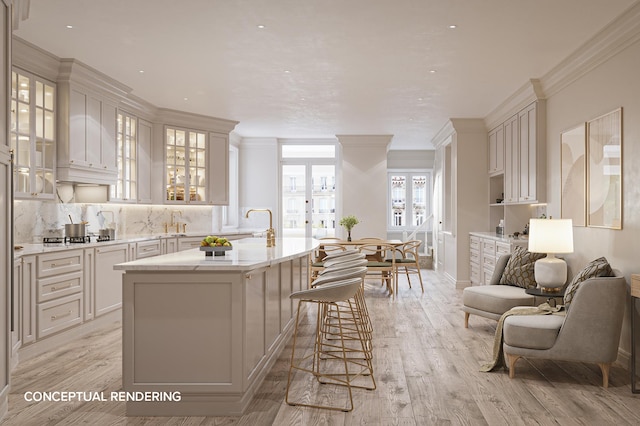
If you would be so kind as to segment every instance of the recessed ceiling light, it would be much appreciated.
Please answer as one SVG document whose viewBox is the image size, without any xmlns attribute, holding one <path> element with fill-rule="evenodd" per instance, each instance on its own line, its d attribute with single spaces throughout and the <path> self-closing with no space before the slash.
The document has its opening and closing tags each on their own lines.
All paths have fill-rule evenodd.
<svg viewBox="0 0 640 426">
<path fill-rule="evenodd" d="M 71 25 L 66 25 L 66 28 L 69 29 L 73 29 L 73 26 Z"/>
<path fill-rule="evenodd" d="M 144 73 L 144 70 L 139 70 L 139 73 L 142 74 Z"/>
<path fill-rule="evenodd" d="M 423 99 L 424 98 L 420 97 L 419 96 L 418 101 L 422 101 Z"/>
<path fill-rule="evenodd" d="M 262 25 L 257 25 L 257 28 L 262 29 L 266 28 L 265 27 L 265 25 L 264 25 L 260 24 Z"/>
<path fill-rule="evenodd" d="M 449 25 L 448 28 L 451 29 L 456 29 L 457 27 L 457 25 L 453 24 L 451 25 Z"/>
<path fill-rule="evenodd" d="M 182 99 L 184 99 L 184 101 L 188 101 L 188 98 L 186 97 Z"/>
<path fill-rule="evenodd" d="M 287 74 L 291 72 L 290 70 L 285 70 L 284 73 L 288 73 Z"/>
<path fill-rule="evenodd" d="M 428 72 L 433 74 L 436 73 L 436 70 L 434 69 L 432 69 Z"/>
</svg>

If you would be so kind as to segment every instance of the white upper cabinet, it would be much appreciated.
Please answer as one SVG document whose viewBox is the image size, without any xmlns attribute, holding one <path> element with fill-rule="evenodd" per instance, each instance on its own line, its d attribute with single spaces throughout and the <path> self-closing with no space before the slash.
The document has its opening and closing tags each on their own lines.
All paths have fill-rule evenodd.
<svg viewBox="0 0 640 426">
<path fill-rule="evenodd" d="M 504 130 L 503 124 L 489 132 L 489 175 L 496 175 L 504 172 L 505 151 Z"/>
<path fill-rule="evenodd" d="M 210 164 L 208 176 L 208 191 L 210 204 L 219 205 L 229 205 L 229 134 L 224 134 L 211 132 L 209 135 Z"/>
<path fill-rule="evenodd" d="M 108 77 L 75 60 L 62 59 L 58 83 L 58 162 L 57 167 L 58 179 L 62 181 L 99 184 L 115 184 L 117 180 L 116 128 L 118 99 L 126 95 L 129 89 Z"/>
<path fill-rule="evenodd" d="M 138 203 L 151 203 L 151 168 L 152 124 L 139 118 L 138 123 L 137 146 L 137 173 L 138 179 L 137 191 Z"/>
<path fill-rule="evenodd" d="M 22 199 L 36 198 L 41 199 L 53 199 L 55 192 L 55 166 L 56 144 L 55 119 L 56 88 L 55 84 L 22 70 L 15 68 L 12 73 L 10 134 L 11 146 L 14 152 L 14 184 L 15 198 Z"/>
</svg>

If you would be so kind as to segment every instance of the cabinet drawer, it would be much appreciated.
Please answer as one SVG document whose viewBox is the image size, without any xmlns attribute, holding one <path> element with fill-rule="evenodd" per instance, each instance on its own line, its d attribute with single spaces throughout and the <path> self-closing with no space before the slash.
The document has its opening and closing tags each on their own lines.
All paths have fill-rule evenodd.
<svg viewBox="0 0 640 426">
<path fill-rule="evenodd" d="M 470 249 L 475 250 L 479 250 L 481 249 L 480 244 L 480 238 L 473 236 L 471 236 L 470 239 Z"/>
<path fill-rule="evenodd" d="M 483 269 L 483 280 L 482 284 L 485 285 L 489 285 L 495 268 L 487 265 L 485 265 Z"/>
<path fill-rule="evenodd" d="M 475 265 L 471 265 L 470 278 L 471 283 L 474 284 L 480 284 L 480 267 Z"/>
<path fill-rule="evenodd" d="M 511 253 L 511 249 L 510 244 L 506 243 L 497 242 L 496 245 L 496 258 L 497 258 L 503 255 Z"/>
<path fill-rule="evenodd" d="M 136 243 L 136 258 L 138 259 L 150 257 L 162 254 L 161 253 L 161 245 L 160 240 L 155 240 L 151 241 L 140 242 Z"/>
<path fill-rule="evenodd" d="M 39 303 L 51 300 L 60 297 L 80 292 L 82 290 L 83 282 L 83 275 L 82 271 L 42 279 L 38 279 L 37 292 L 37 302 Z"/>
<path fill-rule="evenodd" d="M 37 277 L 42 278 L 72 272 L 81 271 L 83 266 L 83 250 L 70 250 L 61 252 L 39 255 L 37 262 Z"/>
<path fill-rule="evenodd" d="M 485 254 L 482 258 L 483 267 L 491 267 L 492 269 L 495 267 L 496 259 L 494 256 L 489 256 Z"/>
<path fill-rule="evenodd" d="M 484 239 L 482 241 L 482 252 L 491 255 L 495 255 L 496 245 L 496 241 L 492 240 Z"/>
<path fill-rule="evenodd" d="M 479 265 L 480 263 L 480 255 L 479 251 L 475 250 L 471 249 L 473 250 L 470 250 L 470 262 L 473 266 L 473 264 Z"/>
<path fill-rule="evenodd" d="M 81 324 L 82 320 L 82 294 L 78 293 L 38 305 L 38 311 L 37 315 L 38 325 L 38 338 L 42 338 L 62 330 Z"/>
</svg>

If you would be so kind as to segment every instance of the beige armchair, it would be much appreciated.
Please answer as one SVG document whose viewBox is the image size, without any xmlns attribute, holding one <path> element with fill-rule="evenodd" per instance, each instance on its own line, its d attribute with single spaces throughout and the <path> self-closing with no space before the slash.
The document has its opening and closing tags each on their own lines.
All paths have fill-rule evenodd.
<svg viewBox="0 0 640 426">
<path fill-rule="evenodd" d="M 470 314 L 476 315 L 491 319 L 498 321 L 505 312 L 516 306 L 535 306 L 545 301 L 545 299 L 526 294 L 524 288 L 511 285 L 499 284 L 500 280 L 511 255 L 506 253 L 498 259 L 491 279 L 489 285 L 485 285 L 468 287 L 463 290 L 463 295 L 464 327 L 468 328 Z"/>
<path fill-rule="evenodd" d="M 509 368 L 509 375 L 512 379 L 515 374 L 515 364 L 522 357 L 595 363 L 599 365 L 603 375 L 603 387 L 608 387 L 609 368 L 617 357 L 622 324 L 626 301 L 626 281 L 619 271 L 614 270 L 615 277 L 590 278 L 580 284 L 565 316 L 555 315 L 510 316 L 505 319 L 503 331 L 504 342 L 503 347 L 505 358 Z"/>
</svg>

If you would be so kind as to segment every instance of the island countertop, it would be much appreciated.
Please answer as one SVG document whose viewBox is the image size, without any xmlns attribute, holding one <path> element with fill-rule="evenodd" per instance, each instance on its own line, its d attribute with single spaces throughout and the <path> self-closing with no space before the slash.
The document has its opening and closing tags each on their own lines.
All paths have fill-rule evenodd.
<svg viewBox="0 0 640 426">
<path fill-rule="evenodd" d="M 317 240 L 310 238 L 277 238 L 275 247 L 266 247 L 266 238 L 246 238 L 233 241 L 233 249 L 226 252 L 224 256 L 205 256 L 205 252 L 195 249 L 151 257 L 114 265 L 114 269 L 128 271 L 241 271 L 259 268 L 286 261 L 312 251 L 320 244 Z"/>
</svg>

